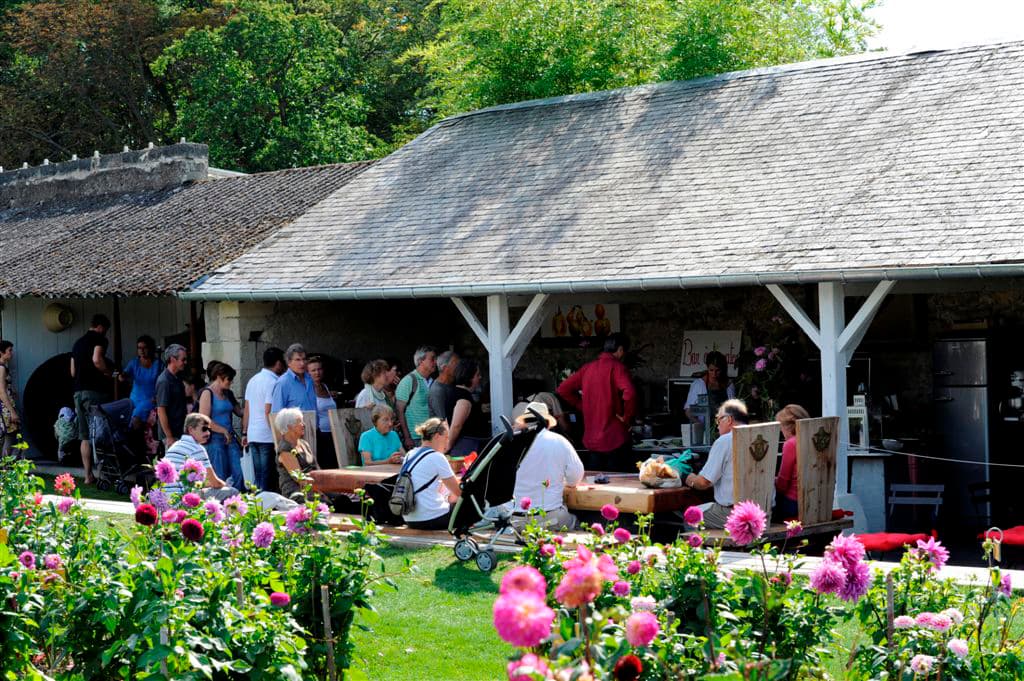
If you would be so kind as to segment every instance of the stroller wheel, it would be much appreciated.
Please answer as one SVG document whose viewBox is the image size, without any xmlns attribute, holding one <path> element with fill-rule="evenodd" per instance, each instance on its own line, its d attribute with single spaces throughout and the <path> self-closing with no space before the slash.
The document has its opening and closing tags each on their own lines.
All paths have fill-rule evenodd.
<svg viewBox="0 0 1024 681">
<path fill-rule="evenodd" d="M 475 561 L 478 568 L 483 572 L 491 572 L 496 566 L 497 560 L 496 555 L 493 550 L 487 549 L 476 554 Z"/>
<path fill-rule="evenodd" d="M 127 484 L 124 480 L 120 480 L 116 483 L 115 490 L 119 495 L 126 496 L 129 494 L 130 489 Z"/>
<path fill-rule="evenodd" d="M 102 478 L 97 480 L 96 486 L 99 491 L 110 491 L 111 487 L 111 484 L 109 480 L 103 479 Z"/>
<path fill-rule="evenodd" d="M 471 538 L 464 538 L 457 541 L 454 546 L 454 552 L 456 557 L 461 561 L 468 561 L 478 554 L 479 549 L 477 543 Z"/>
</svg>

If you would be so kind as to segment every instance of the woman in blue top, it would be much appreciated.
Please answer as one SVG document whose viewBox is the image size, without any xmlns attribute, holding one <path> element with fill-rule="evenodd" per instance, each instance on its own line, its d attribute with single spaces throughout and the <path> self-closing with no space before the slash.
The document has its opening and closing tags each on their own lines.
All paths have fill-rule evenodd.
<svg viewBox="0 0 1024 681">
<path fill-rule="evenodd" d="M 130 361 L 119 376 L 119 380 L 123 381 L 130 380 L 132 384 L 130 398 L 133 405 L 132 422 L 132 428 L 141 429 L 147 424 L 151 412 L 156 409 L 155 398 L 155 388 L 157 379 L 164 369 L 164 365 L 155 355 L 155 341 L 151 336 L 143 335 L 137 339 L 137 357 Z"/>
<path fill-rule="evenodd" d="M 371 413 L 371 418 L 375 428 L 364 432 L 360 437 L 358 447 L 364 466 L 386 464 L 399 464 L 403 462 L 404 454 L 401 441 L 397 433 L 393 430 L 394 418 L 394 411 L 388 405 L 376 405 Z"/>
<path fill-rule="evenodd" d="M 242 409 L 231 393 L 230 386 L 236 374 L 235 370 L 227 364 L 218 363 L 211 368 L 210 383 L 200 391 L 198 412 L 210 417 L 212 434 L 206 445 L 210 460 L 218 477 L 237 489 L 244 489 L 244 477 L 241 465 L 241 448 L 233 427 L 233 416 L 242 416 Z"/>
</svg>

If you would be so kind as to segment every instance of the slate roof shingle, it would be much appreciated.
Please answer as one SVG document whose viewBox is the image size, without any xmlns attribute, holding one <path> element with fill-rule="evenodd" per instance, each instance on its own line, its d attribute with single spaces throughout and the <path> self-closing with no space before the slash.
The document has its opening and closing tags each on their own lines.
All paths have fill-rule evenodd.
<svg viewBox="0 0 1024 681">
<path fill-rule="evenodd" d="M 784 281 L 825 279 L 847 270 L 1017 263 L 1024 260 L 1024 42 L 929 53 L 833 60 L 491 108 L 447 119 L 332 194 L 307 213 L 196 286 L 186 297 L 261 297 L 311 295 L 406 295 L 472 286 L 479 292 L 570 289 L 574 284 L 679 278 L 680 283 L 739 273 L 763 274 Z M 302 270 L 290 266 L 287 255 L 312 239 L 323 259 Z"/>
<path fill-rule="evenodd" d="M 0 210 L 0 297 L 30 296 L 63 297 L 114 295 L 164 295 L 178 292 L 241 254 L 370 167 L 373 161 L 294 169 L 199 182 L 169 189 L 95 197 L 73 201 L 55 201 L 29 207 Z"/>
</svg>

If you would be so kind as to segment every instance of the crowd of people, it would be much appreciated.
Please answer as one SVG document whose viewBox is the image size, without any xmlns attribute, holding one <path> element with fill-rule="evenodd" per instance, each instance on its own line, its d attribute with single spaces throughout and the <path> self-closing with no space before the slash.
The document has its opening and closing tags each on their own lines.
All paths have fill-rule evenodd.
<svg viewBox="0 0 1024 681">
<path fill-rule="evenodd" d="M 132 430 L 140 432 L 150 455 L 162 448 L 164 457 L 179 466 L 191 458 L 206 466 L 204 495 L 221 499 L 244 487 L 243 450 L 252 459 L 252 482 L 259 490 L 292 498 L 302 494 L 295 475 L 338 466 L 329 414 L 338 407 L 337 395 L 324 383 L 325 363 L 298 344 L 264 350 L 261 370 L 247 381 L 241 401 L 231 389 L 238 371 L 222 361 L 210 361 L 202 372 L 188 370 L 188 350 L 180 344 L 169 344 L 159 356 L 155 339 L 145 334 L 136 341 L 136 355 L 120 371 L 107 359 L 109 318 L 97 313 L 85 334 L 73 345 L 69 368 L 86 485 L 95 482 L 88 418 L 92 407 L 110 401 L 112 381 L 130 385 Z M 491 420 L 482 407 L 480 363 L 450 350 L 438 354 L 433 347 L 421 345 L 413 354 L 413 370 L 400 379 L 399 363 L 381 358 L 368 362 L 361 373 L 363 388 L 354 399 L 355 408 L 370 408 L 371 427 L 358 435 L 356 447 L 361 465 L 402 464 L 410 468 L 417 491 L 416 509 L 406 520 L 412 527 L 446 527 L 451 505 L 460 494 L 450 461 L 480 450 L 491 435 Z M 607 471 L 635 471 L 637 461 L 630 432 L 638 398 L 623 357 L 629 350 L 629 338 L 617 333 L 606 338 L 600 355 L 564 380 L 554 393 L 536 393 L 517 403 L 510 416 L 518 429 L 542 419 L 544 427 L 522 460 L 515 484 L 515 500 L 540 500 L 549 525 L 572 530 L 577 521 L 564 504 L 562 491 L 582 480 L 584 468 Z M 712 351 L 707 358 L 707 373 L 692 384 L 686 406 L 688 418 L 700 423 L 708 411 L 690 410 L 697 403 L 713 403 L 718 436 L 701 471 L 686 476 L 684 485 L 714 496 L 703 508 L 706 527 L 723 527 L 733 504 L 732 429 L 748 422 L 748 411 L 728 379 L 724 357 Z M 789 519 L 797 514 L 795 421 L 810 417 L 800 405 L 787 405 L 775 415 L 786 439 L 776 485 L 776 516 Z M 11 365 L 14 344 L 0 340 L 0 443 L 7 454 L 20 428 Z M 571 426 L 565 404 L 583 417 L 582 449 L 579 453 L 568 438 Z M 302 412 L 316 412 L 314 437 L 308 438 Z M 316 456 L 306 440 L 316 439 Z"/>
</svg>

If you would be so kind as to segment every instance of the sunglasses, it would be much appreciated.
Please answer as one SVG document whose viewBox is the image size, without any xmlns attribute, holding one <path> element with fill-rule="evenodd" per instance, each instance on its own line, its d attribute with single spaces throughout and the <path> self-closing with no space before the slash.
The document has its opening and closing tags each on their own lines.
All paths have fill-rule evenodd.
<svg viewBox="0 0 1024 681">
<path fill-rule="evenodd" d="M 723 415 L 716 416 L 716 423 L 720 423 L 725 419 L 729 419 L 733 418 L 730 415 L 727 414 Z"/>
<path fill-rule="evenodd" d="M 201 432 L 207 433 L 212 432 L 210 427 L 208 426 L 202 426 L 200 429 Z"/>
</svg>

